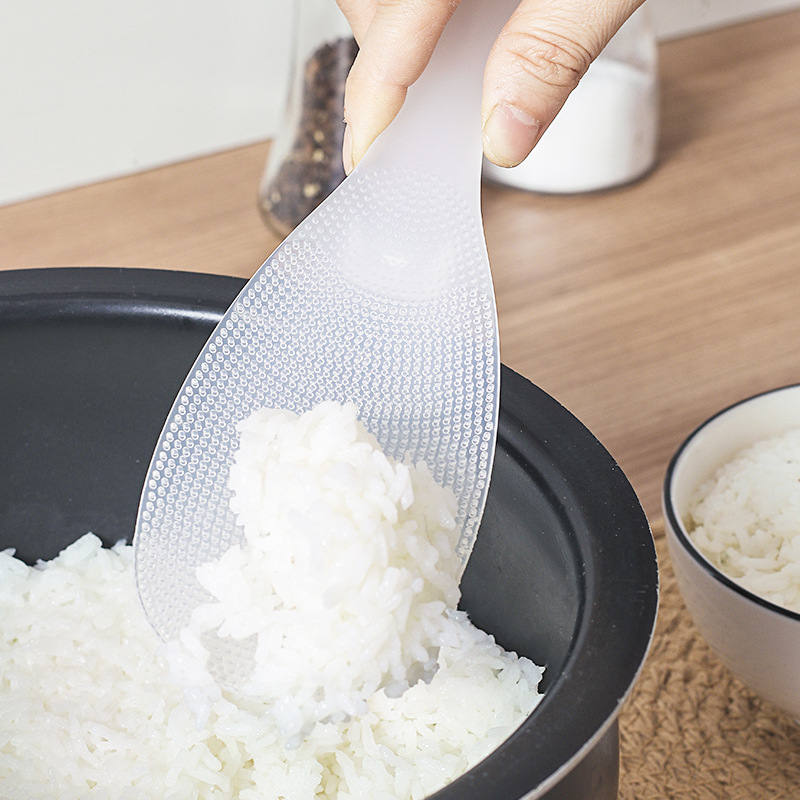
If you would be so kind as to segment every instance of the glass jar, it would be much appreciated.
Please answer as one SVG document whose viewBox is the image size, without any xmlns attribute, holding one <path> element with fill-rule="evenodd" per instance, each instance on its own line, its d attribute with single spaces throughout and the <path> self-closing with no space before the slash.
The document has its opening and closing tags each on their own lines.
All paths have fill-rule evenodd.
<svg viewBox="0 0 800 800">
<path fill-rule="evenodd" d="M 283 120 L 271 148 L 259 192 L 260 210 L 267 224 L 280 236 L 285 236 L 325 199 L 345 178 L 342 160 L 342 146 L 344 130 L 343 103 L 345 82 L 358 50 L 348 23 L 334 0 L 297 0 L 294 4 L 294 45 L 288 97 Z"/>
<path fill-rule="evenodd" d="M 503 168 L 484 161 L 484 176 L 493 182 L 528 190 L 547 193 L 574 193 L 595 191 L 629 183 L 647 174 L 656 162 L 658 135 L 658 59 L 656 38 L 647 7 L 642 5 L 626 22 L 593 63 L 528 158 L 515 168 Z"/>
</svg>

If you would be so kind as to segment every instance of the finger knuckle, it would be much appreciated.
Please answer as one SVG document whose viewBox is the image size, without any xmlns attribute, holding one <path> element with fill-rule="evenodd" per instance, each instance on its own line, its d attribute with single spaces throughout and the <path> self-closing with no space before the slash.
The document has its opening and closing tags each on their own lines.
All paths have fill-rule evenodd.
<svg viewBox="0 0 800 800">
<path fill-rule="evenodd" d="M 533 78 L 554 88 L 563 89 L 573 89 L 585 73 L 591 62 L 591 56 L 587 49 L 575 41 L 561 35 L 525 32 L 517 32 L 508 35 L 505 45 L 514 60 L 515 68 L 523 71 Z"/>
</svg>

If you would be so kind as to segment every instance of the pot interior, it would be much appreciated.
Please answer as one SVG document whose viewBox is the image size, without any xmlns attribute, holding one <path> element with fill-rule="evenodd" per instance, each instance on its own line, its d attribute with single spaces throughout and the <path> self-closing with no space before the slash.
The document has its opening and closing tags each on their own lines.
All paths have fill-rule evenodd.
<svg viewBox="0 0 800 800">
<path fill-rule="evenodd" d="M 505 366 L 502 373 L 498 446 L 484 520 L 462 583 L 462 606 L 478 626 L 493 634 L 500 644 L 546 666 L 543 701 L 521 728 L 482 764 L 435 795 L 442 799 L 538 797 L 609 729 L 640 668 L 650 641 L 657 602 L 657 571 L 652 538 L 638 500 L 618 466 L 587 429 L 553 399 Z M 52 269 L 0 273 L 0 442 L 0 550 L 12 546 L 27 563 L 49 558 L 89 530 L 109 545 L 132 536 L 141 488 L 161 427 L 186 373 L 217 321 L 244 285 L 239 279 L 152 270 Z"/>
</svg>

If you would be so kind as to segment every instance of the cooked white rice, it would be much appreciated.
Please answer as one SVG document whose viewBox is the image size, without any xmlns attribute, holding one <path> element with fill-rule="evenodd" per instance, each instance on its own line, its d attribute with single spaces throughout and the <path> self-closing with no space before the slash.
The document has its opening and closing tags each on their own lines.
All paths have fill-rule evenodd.
<svg viewBox="0 0 800 800">
<path fill-rule="evenodd" d="M 255 666 L 245 685 L 237 690 L 236 701 L 262 700 L 291 745 L 317 722 L 364 714 L 366 702 L 380 687 L 397 696 L 418 679 L 429 679 L 435 670 L 438 647 L 452 635 L 448 608 L 456 608 L 459 597 L 454 494 L 438 486 L 425 465 L 405 465 L 388 458 L 358 419 L 355 405 L 326 402 L 299 416 L 286 410 L 260 410 L 239 424 L 240 442 L 231 473 L 232 506 L 248 544 L 231 548 L 220 560 L 200 566 L 197 578 L 216 600 L 197 609 L 180 640 L 190 647 L 168 653 L 180 674 L 195 690 L 211 682 L 201 641 L 206 631 L 239 639 L 256 638 Z"/>
<path fill-rule="evenodd" d="M 458 598 L 453 559 L 452 509 L 426 473 L 382 460 L 354 420 L 354 409 L 328 408 L 302 423 L 302 436 L 283 412 L 262 419 L 246 423 L 234 481 L 240 521 L 259 533 L 248 536 L 250 553 L 273 589 L 256 596 L 294 619 L 273 619 L 290 652 L 268 645 L 279 667 L 270 673 L 268 659 L 259 665 L 252 690 L 265 691 L 263 708 L 238 706 L 217 693 L 200 720 L 171 676 L 160 642 L 143 615 L 136 594 L 130 545 L 106 549 L 89 533 L 52 561 L 30 568 L 7 552 L 0 554 L 0 797 L 4 800 L 126 798 L 278 800 L 423 798 L 452 780 L 499 745 L 537 705 L 542 670 L 526 659 L 506 652 L 453 608 Z M 261 635 L 275 632 L 245 613 L 230 618 L 228 598 L 237 586 L 211 568 L 205 577 L 211 585 L 217 580 L 226 624 L 239 636 L 249 623 Z M 297 454 L 298 461 L 277 459 L 304 485 L 301 492 L 270 472 L 260 454 L 265 438 L 289 440 L 277 450 Z M 330 656 L 334 677 L 322 676 L 320 662 L 289 629 L 295 623 Z M 365 468 L 360 478 L 329 454 L 342 429 L 348 432 L 348 457 Z M 323 716 L 318 705 L 334 685 L 344 698 L 332 723 L 306 725 Z M 278 536 L 262 531 L 261 511 L 270 519 L 297 517 L 302 521 Z M 275 709 L 280 691 L 302 718 L 301 732 Z M 339 636 L 358 653 L 343 667 Z M 336 509 L 336 523 L 325 528 L 311 526 L 325 518 Z M 250 581 L 246 564 L 239 559 L 233 573 Z M 369 564 L 355 569 L 363 548 L 367 546 Z M 316 699 L 307 703 L 302 694 L 310 685 Z M 281 583 L 291 564 L 296 580 Z M 299 658 L 312 658 L 310 665 L 300 670 Z M 305 503 L 295 515 L 288 507 Z M 303 453 L 302 441 L 314 441 Z M 295 736 L 287 748 L 287 730 Z"/>
<path fill-rule="evenodd" d="M 697 490 L 691 499 L 686 526 L 692 541 L 705 556 L 729 577 L 756 595 L 794 611 L 800 612 L 800 428 L 759 442 L 743 450 Z"/>
</svg>

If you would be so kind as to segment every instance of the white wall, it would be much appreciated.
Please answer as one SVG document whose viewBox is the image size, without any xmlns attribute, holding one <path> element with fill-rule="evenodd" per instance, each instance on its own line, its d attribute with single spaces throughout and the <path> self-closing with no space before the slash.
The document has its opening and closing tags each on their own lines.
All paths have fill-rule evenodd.
<svg viewBox="0 0 800 800">
<path fill-rule="evenodd" d="M 280 121 L 289 56 L 290 0 L 138 0 L 134 3 L 109 0 L 5 0 L 0 29 L 0 205 L 260 140 L 272 135 Z M 662 39 L 774 11 L 800 6 L 800 0 L 649 0 Z"/>
<path fill-rule="evenodd" d="M 118 3 L 113 0 L 5 0 L 0 18 L 0 203 L 10 202 L 262 139 L 273 131 L 283 103 L 284 79 L 288 63 L 289 25 L 288 0 L 138 0 Z"/>
</svg>

